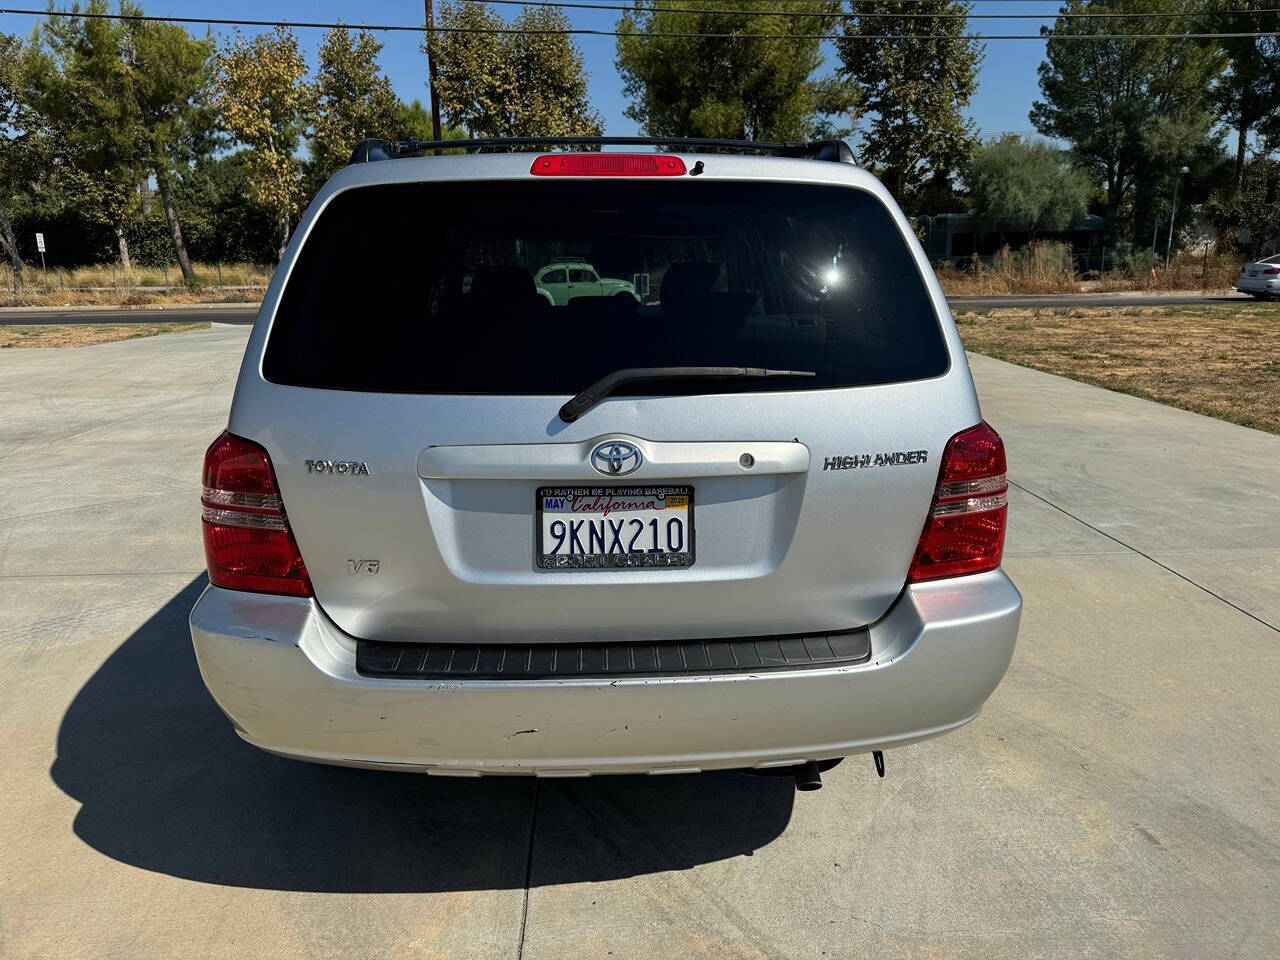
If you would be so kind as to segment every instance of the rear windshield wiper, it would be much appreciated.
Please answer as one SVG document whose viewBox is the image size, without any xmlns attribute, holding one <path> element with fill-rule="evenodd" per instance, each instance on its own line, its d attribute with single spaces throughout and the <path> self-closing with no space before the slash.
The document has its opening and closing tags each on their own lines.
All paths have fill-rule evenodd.
<svg viewBox="0 0 1280 960">
<path fill-rule="evenodd" d="M 721 366 L 675 366 L 671 367 L 627 368 L 615 371 L 601 378 L 579 393 L 560 408 L 559 416 L 566 423 L 573 422 L 597 403 L 626 383 L 692 379 L 728 379 L 739 378 L 762 379 L 787 378 L 810 378 L 817 375 L 812 371 L 772 369 L 749 367 Z"/>
</svg>

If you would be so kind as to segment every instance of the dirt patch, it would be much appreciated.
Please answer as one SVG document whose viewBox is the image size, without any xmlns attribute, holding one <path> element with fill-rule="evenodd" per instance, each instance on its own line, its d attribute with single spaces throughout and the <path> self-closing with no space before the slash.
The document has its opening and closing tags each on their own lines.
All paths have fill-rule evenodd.
<svg viewBox="0 0 1280 960">
<path fill-rule="evenodd" d="M 1270 432 L 1280 433 L 1280 305 L 1259 303 L 1228 306 L 1065 308 L 1048 310 L 1006 309 L 960 309 L 955 316 L 967 350 Z"/>
<path fill-rule="evenodd" d="M 130 339 L 209 328 L 210 324 L 206 322 L 198 323 L 152 324 L 18 325 L 0 326 L 0 348 L 48 348 L 85 346 Z"/>
</svg>

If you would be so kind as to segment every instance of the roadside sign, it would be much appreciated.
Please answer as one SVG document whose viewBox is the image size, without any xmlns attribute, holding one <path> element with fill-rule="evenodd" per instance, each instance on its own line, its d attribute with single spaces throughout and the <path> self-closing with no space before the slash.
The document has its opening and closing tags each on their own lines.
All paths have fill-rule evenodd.
<svg viewBox="0 0 1280 960">
<path fill-rule="evenodd" d="M 45 253 L 46 251 L 44 236 L 42 232 L 38 232 L 35 234 L 37 249 L 39 253 Z"/>
</svg>

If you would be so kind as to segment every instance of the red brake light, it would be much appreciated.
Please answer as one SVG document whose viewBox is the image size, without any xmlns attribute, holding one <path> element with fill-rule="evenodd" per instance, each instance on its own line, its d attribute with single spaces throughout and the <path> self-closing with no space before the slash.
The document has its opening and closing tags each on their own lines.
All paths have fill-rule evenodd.
<svg viewBox="0 0 1280 960">
<path fill-rule="evenodd" d="M 312 589 L 307 572 L 286 518 L 268 453 L 259 445 L 224 431 L 206 451 L 203 472 L 202 519 L 204 546 L 210 582 L 219 587 L 257 592 L 311 597 Z"/>
<path fill-rule="evenodd" d="M 1261 271 L 1262 274 L 1267 275 L 1275 275 L 1280 274 L 1280 268 L 1266 268 Z"/>
<path fill-rule="evenodd" d="M 1000 565 L 1007 523 L 1007 489 L 1005 453 L 1001 437 L 985 421 L 952 437 L 947 444 L 933 501 L 908 574 L 909 583 L 977 573 L 995 569 Z"/>
<path fill-rule="evenodd" d="M 540 155 L 533 162 L 530 173 L 539 176 L 595 176 L 602 177 L 617 176 L 638 177 L 681 176 L 687 172 L 682 158 L 667 154 L 630 154 L 597 152 L 593 153 L 571 153 Z"/>
</svg>

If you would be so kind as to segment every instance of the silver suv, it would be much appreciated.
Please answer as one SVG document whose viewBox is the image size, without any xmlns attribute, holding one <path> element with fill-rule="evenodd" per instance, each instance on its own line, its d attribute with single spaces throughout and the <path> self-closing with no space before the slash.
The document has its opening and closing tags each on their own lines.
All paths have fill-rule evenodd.
<svg viewBox="0 0 1280 960">
<path fill-rule="evenodd" d="M 433 157 L 375 141 L 323 188 L 302 220 L 270 285 L 247 346 L 226 431 L 208 448 L 203 473 L 203 531 L 210 583 L 189 617 L 204 682 L 245 741 L 280 755 L 331 763 L 452 775 L 678 773 L 722 768 L 797 769 L 811 787 L 819 768 L 849 754 L 879 751 L 948 732 L 974 719 L 1008 667 L 1015 643 L 1022 599 L 1000 566 L 1007 514 L 1004 445 L 981 417 L 967 362 L 943 294 L 905 218 L 882 185 L 836 146 L 635 152 L 477 152 Z M 649 278 L 645 296 L 585 296 L 554 304 L 538 293 L 533 273 L 560 257 L 593 264 L 603 276 Z"/>
</svg>

